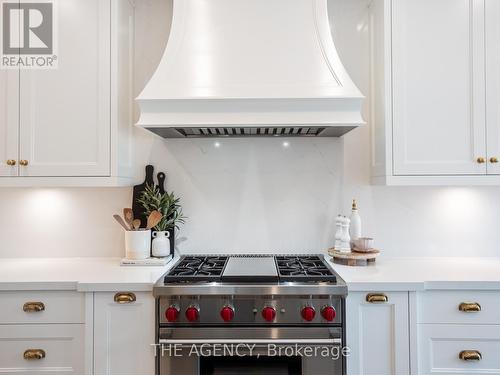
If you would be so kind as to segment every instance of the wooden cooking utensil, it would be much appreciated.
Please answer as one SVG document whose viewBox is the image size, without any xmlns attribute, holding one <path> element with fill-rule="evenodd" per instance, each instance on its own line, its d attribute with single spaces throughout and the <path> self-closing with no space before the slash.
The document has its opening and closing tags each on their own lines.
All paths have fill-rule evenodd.
<svg viewBox="0 0 500 375">
<path fill-rule="evenodd" d="M 141 224 L 141 220 L 137 219 L 134 219 L 132 225 L 134 230 L 136 231 L 140 229 Z"/>
<path fill-rule="evenodd" d="M 149 230 L 155 227 L 160 222 L 162 218 L 162 214 L 159 212 L 155 210 L 156 211 L 152 211 L 147 220 L 147 225 L 146 230 Z"/>
<path fill-rule="evenodd" d="M 115 214 L 113 217 L 126 231 L 129 231 L 130 229 L 126 223 L 120 215 Z"/>
<path fill-rule="evenodd" d="M 132 208 L 124 208 L 123 211 L 123 216 L 126 222 L 131 230 L 133 229 L 133 226 L 134 216 Z"/>
</svg>

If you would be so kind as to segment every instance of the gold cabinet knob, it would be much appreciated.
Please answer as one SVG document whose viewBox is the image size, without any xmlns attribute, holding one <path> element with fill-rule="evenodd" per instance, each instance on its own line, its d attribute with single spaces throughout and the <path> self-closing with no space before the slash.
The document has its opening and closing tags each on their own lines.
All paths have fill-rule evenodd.
<svg viewBox="0 0 500 375">
<path fill-rule="evenodd" d="M 480 361 L 482 358 L 482 353 L 476 350 L 464 350 L 459 353 L 459 359 L 465 361 Z"/>
<path fill-rule="evenodd" d="M 494 163 L 493 164 L 500 162 L 499 161 L 498 157 L 491 157 L 490 159 L 490 163 Z"/>
<path fill-rule="evenodd" d="M 10 159 L 6 161 L 6 164 L 9 166 L 15 166 L 16 164 L 16 160 Z"/>
<path fill-rule="evenodd" d="M 40 360 L 46 357 L 46 354 L 44 350 L 40 349 L 28 349 L 24 352 L 23 356 L 25 360 Z"/>
<path fill-rule="evenodd" d="M 21 160 L 20 159 L 19 164 L 22 166 L 27 166 L 29 164 L 28 161 L 29 160 L 23 160 L 25 159 Z"/>
<path fill-rule="evenodd" d="M 386 303 L 388 302 L 388 298 L 387 295 L 383 294 L 371 293 L 366 296 L 366 301 L 369 303 Z"/>
<path fill-rule="evenodd" d="M 484 157 L 479 157 L 475 160 L 477 160 L 477 163 L 482 164 L 486 163 L 486 158 Z"/>
<path fill-rule="evenodd" d="M 45 310 L 45 306 L 43 302 L 26 302 L 23 306 L 23 311 L 26 312 L 40 312 Z"/>
<path fill-rule="evenodd" d="M 130 292 L 126 292 L 126 293 L 121 292 L 115 294 L 114 299 L 115 302 L 121 304 L 132 303 L 136 301 L 136 296 L 135 294 Z"/>
</svg>

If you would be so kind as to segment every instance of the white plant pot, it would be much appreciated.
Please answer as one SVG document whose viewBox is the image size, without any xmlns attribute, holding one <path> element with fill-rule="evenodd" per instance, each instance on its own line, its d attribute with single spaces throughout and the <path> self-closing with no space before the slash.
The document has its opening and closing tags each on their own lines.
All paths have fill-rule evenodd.
<svg viewBox="0 0 500 375">
<path fill-rule="evenodd" d="M 152 234 L 153 238 L 152 245 L 152 256 L 157 257 L 165 257 L 170 255 L 170 241 L 169 237 L 170 233 L 167 231 L 154 231 Z"/>
<path fill-rule="evenodd" d="M 151 230 L 140 230 L 138 231 L 126 231 L 125 236 L 126 258 L 134 260 L 142 259 L 146 259 L 150 257 L 151 247 Z"/>
</svg>

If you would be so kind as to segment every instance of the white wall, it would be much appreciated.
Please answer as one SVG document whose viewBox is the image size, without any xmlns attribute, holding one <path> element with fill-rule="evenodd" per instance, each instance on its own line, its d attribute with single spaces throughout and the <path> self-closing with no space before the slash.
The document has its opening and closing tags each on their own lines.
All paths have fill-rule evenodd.
<svg viewBox="0 0 500 375">
<path fill-rule="evenodd" d="M 358 198 L 366 234 L 373 235 L 386 256 L 416 256 L 421 255 L 444 256 L 500 256 L 500 232 L 497 228 L 500 221 L 500 188 L 375 187 L 369 185 L 369 125 L 350 133 L 342 139 L 288 139 L 286 147 L 283 139 L 220 140 L 217 148 L 214 140 L 162 140 L 137 128 L 138 157 L 142 159 L 137 173 L 138 181 L 142 179 L 142 166 L 149 161 L 159 170 L 167 171 L 167 186 L 181 196 L 188 220 L 181 233 L 180 249 L 186 252 L 260 252 L 291 251 L 318 252 L 331 245 L 334 230 L 332 221 L 339 210 L 348 214 L 351 197 Z M 63 256 L 121 256 L 123 252 L 122 231 L 110 216 L 130 204 L 131 188 L 99 189 L 0 189 L 0 257 Z M 336 43 L 346 67 L 362 91 L 367 94 L 369 73 L 368 66 L 365 0 L 329 0 L 331 18 L 335 26 Z M 170 26 L 171 0 L 139 0 L 137 4 L 137 69 L 136 84 L 138 92 L 151 75 L 162 53 Z"/>
</svg>

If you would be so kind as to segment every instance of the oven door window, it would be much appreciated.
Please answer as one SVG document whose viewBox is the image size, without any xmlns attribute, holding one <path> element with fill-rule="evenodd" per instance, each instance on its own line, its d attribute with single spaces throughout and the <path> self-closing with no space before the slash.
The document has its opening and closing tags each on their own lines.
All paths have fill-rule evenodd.
<svg viewBox="0 0 500 375">
<path fill-rule="evenodd" d="M 200 375 L 262 375 L 266 374 L 279 375 L 302 375 L 302 361 L 300 357 L 281 357 L 249 356 L 247 357 L 204 357 L 200 358 Z"/>
</svg>

